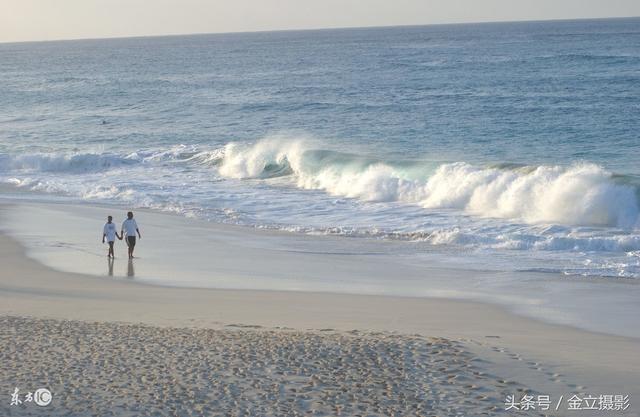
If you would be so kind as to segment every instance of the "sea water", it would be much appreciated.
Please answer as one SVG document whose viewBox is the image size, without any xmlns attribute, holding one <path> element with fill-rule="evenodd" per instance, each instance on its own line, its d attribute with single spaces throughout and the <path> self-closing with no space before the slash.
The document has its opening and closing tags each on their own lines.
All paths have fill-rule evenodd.
<svg viewBox="0 0 640 417">
<path fill-rule="evenodd" d="M 640 278 L 640 19 L 621 19 L 272 32 L 0 44 L 0 183 L 42 197 L 160 210 L 217 222 L 357 239 L 411 242 L 415 261 L 424 255 L 478 270 L 558 272 L 581 276 Z"/>
</svg>

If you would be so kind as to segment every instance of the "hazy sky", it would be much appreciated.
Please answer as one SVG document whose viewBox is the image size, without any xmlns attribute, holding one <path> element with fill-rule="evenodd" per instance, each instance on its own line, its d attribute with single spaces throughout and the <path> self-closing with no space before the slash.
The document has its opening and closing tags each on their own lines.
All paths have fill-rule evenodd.
<svg viewBox="0 0 640 417">
<path fill-rule="evenodd" d="M 525 20 L 626 16 L 640 16 L 640 0 L 0 0 L 0 42 L 173 34 L 338 27 L 397 25 L 486 21 Z"/>
</svg>

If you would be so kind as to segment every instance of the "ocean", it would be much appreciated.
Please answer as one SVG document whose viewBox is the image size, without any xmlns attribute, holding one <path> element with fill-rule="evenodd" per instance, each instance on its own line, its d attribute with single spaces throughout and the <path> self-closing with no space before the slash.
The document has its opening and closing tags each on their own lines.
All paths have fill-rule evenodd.
<svg viewBox="0 0 640 417">
<path fill-rule="evenodd" d="M 5 197 L 148 208 L 221 223 L 357 239 L 409 242 L 415 260 L 426 254 L 448 263 L 486 271 L 538 271 L 580 276 L 640 279 L 640 18 L 294 31 L 0 44 L 0 183 Z"/>
</svg>

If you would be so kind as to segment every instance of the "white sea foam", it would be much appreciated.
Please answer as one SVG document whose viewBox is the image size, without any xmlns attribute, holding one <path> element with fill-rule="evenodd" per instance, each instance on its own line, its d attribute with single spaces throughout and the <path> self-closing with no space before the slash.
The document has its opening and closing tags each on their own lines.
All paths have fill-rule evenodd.
<svg viewBox="0 0 640 417">
<path fill-rule="evenodd" d="M 0 181 L 32 191 L 69 196 L 87 201 L 119 202 L 131 207 L 143 207 L 224 222 L 313 234 L 410 241 L 447 251 L 464 248 L 465 258 L 477 251 L 477 262 L 503 263 L 505 268 L 550 270 L 584 274 L 640 277 L 640 258 L 635 254 L 640 253 L 640 234 L 638 230 L 638 188 L 633 178 L 614 175 L 598 165 L 581 163 L 565 166 L 483 166 L 462 162 L 435 164 L 418 160 L 392 161 L 329 150 L 326 146 L 308 141 L 273 138 L 250 144 L 232 143 L 216 148 L 177 145 L 167 148 L 128 150 L 122 154 L 102 152 L 0 154 Z M 515 252 L 519 258 L 500 261 L 495 257 Z"/>
<path fill-rule="evenodd" d="M 333 195 L 378 202 L 400 202 L 419 205 L 426 208 L 457 209 L 479 216 L 519 220 L 530 224 L 543 223 L 557 223 L 566 225 L 613 226 L 627 229 L 637 227 L 639 211 L 637 191 L 633 185 L 617 183 L 610 172 L 595 164 L 583 163 L 566 166 L 546 166 L 511 168 L 481 167 L 462 162 L 442 164 L 429 177 L 412 177 L 410 168 L 380 161 L 368 161 L 360 159 L 330 158 L 324 152 L 313 150 L 300 141 L 264 140 L 250 146 L 229 143 L 225 149 L 219 172 L 228 178 L 264 178 L 269 176 L 269 171 L 289 172 L 293 175 L 298 186 L 302 188 L 323 190 Z"/>
<path fill-rule="evenodd" d="M 463 162 L 441 164 L 431 172 L 419 167 L 420 162 L 399 164 L 312 148 L 302 140 L 266 139 L 251 145 L 231 143 L 220 149 L 202 150 L 180 146 L 166 150 L 134 152 L 126 155 L 102 153 L 0 155 L 0 172 L 12 174 L 6 181 L 22 186 L 29 185 L 37 190 L 56 192 L 56 174 L 100 173 L 146 163 L 149 167 L 169 161 L 198 165 L 205 169 L 213 170 L 222 177 L 236 179 L 265 179 L 290 175 L 293 183 L 300 188 L 322 190 L 332 195 L 370 202 L 397 202 L 415 205 L 430 209 L 455 209 L 481 217 L 510 219 L 531 224 L 545 223 L 586 226 L 609 226 L 627 229 L 637 228 L 639 220 L 638 190 L 636 186 L 618 182 L 610 172 L 595 164 L 581 163 L 568 166 L 540 166 L 508 168 L 476 166 Z M 123 195 L 122 191 L 112 186 L 97 189 L 90 183 L 84 198 Z M 35 176 L 53 172 L 53 181 L 29 179 L 24 175 Z"/>
<path fill-rule="evenodd" d="M 130 165 L 140 162 L 140 159 L 135 155 L 124 156 L 107 153 L 34 153 L 34 154 L 8 155 L 0 155 L 0 171 L 12 171 L 10 170 L 41 172 L 69 172 L 73 173 L 94 172 L 103 171 L 115 167 Z"/>
<path fill-rule="evenodd" d="M 305 150 L 304 142 L 272 139 L 261 141 L 249 147 L 236 143 L 230 143 L 225 146 L 224 152 L 214 155 L 214 158 L 223 158 L 218 171 L 224 176 L 237 179 L 248 178 L 261 178 L 270 177 L 274 173 L 293 173 L 303 172 L 303 157 Z"/>
</svg>

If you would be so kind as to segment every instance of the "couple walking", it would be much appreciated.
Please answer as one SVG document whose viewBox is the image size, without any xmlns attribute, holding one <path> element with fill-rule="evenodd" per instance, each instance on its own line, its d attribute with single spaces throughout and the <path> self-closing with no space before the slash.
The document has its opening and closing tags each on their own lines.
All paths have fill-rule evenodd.
<svg viewBox="0 0 640 417">
<path fill-rule="evenodd" d="M 125 219 L 122 225 L 120 234 L 118 234 L 116 226 L 113 222 L 113 217 L 108 215 L 107 222 L 104 226 L 103 231 L 102 243 L 105 243 L 105 238 L 109 245 L 108 257 L 114 258 L 114 247 L 115 239 L 117 238 L 121 240 L 126 237 L 125 242 L 127 242 L 129 259 L 133 259 L 133 254 L 136 243 L 136 233 L 141 240 L 141 235 L 136 221 L 133 217 L 133 213 L 131 211 L 127 213 L 127 219 Z"/>
</svg>

